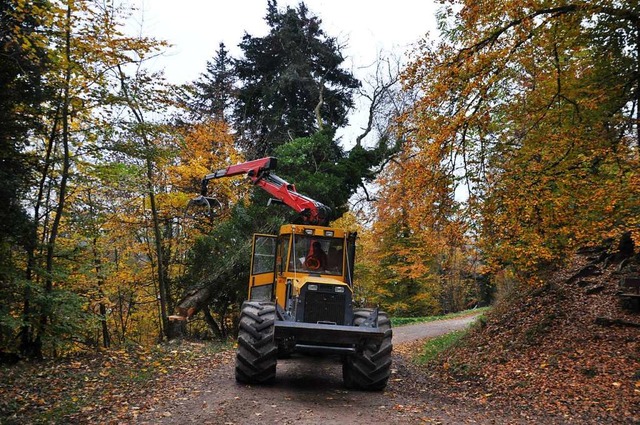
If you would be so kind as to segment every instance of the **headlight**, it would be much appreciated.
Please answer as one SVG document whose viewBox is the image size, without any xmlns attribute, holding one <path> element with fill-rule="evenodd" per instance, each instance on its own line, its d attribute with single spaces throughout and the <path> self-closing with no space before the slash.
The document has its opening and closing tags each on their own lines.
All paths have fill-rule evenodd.
<svg viewBox="0 0 640 425">
<path fill-rule="evenodd" d="M 314 284 L 310 284 L 309 286 L 308 284 L 308 290 L 315 291 L 319 290 L 318 289 L 318 285 Z"/>
<path fill-rule="evenodd" d="M 344 286 L 336 286 L 335 288 L 335 292 L 340 293 L 344 293 L 345 289 Z"/>
</svg>

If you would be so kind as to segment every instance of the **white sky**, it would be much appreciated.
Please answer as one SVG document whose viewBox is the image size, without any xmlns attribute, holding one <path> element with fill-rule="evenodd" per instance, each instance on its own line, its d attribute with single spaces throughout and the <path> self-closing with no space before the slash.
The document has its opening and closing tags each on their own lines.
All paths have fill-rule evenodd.
<svg viewBox="0 0 640 425">
<path fill-rule="evenodd" d="M 139 32 L 145 35 L 168 41 L 172 46 L 164 56 L 157 59 L 153 66 L 164 70 L 169 82 L 179 84 L 193 81 L 205 70 L 206 62 L 214 56 L 220 42 L 224 42 L 233 57 L 239 57 L 241 52 L 237 46 L 245 32 L 255 36 L 265 35 L 269 30 L 264 20 L 268 0 L 129 0 L 140 9 L 135 15 Z M 326 34 L 337 39 L 344 46 L 345 68 L 350 69 L 358 79 L 363 79 L 373 72 L 373 65 L 380 51 L 392 52 L 394 56 L 400 56 L 428 32 L 435 35 L 435 14 L 437 7 L 434 0 L 395 0 L 391 1 L 375 0 L 362 1 L 350 0 L 305 0 L 308 10 L 322 20 L 322 27 Z M 358 118 L 358 110 L 350 117 L 352 132 L 356 133 L 362 118 Z M 287 5 L 296 7 L 300 0 L 278 0 L 278 7 L 283 10 Z"/>
</svg>

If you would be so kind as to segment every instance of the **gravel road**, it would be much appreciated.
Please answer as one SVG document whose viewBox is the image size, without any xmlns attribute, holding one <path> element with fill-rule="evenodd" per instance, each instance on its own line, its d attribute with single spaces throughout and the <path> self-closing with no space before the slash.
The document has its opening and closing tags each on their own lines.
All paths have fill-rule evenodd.
<svg viewBox="0 0 640 425">
<path fill-rule="evenodd" d="M 426 338 L 430 338 L 438 336 L 457 330 L 464 328 L 473 322 L 479 316 L 477 315 L 463 317 L 426 323 L 421 323 L 397 327 L 393 328 L 393 344 L 399 344 Z"/>
</svg>

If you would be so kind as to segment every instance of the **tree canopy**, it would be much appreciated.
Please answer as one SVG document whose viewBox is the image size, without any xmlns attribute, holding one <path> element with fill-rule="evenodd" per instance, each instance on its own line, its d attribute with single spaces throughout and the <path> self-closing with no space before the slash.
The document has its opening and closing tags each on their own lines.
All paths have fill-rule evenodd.
<svg viewBox="0 0 640 425">
<path fill-rule="evenodd" d="M 529 277 L 562 259 L 570 249 L 638 228 L 638 68 L 638 8 L 629 4 L 610 1 L 577 2 L 554 6 L 542 1 L 527 2 L 498 0 L 486 2 L 457 2 L 445 5 L 439 16 L 442 39 L 438 42 L 423 42 L 403 76 L 406 85 L 423 93 L 401 124 L 410 133 L 405 161 L 392 170 L 393 176 L 409 191 L 420 186 L 427 197 L 406 197 L 411 204 L 398 210 L 394 217 L 404 213 L 412 231 L 423 232 L 425 217 L 445 217 L 437 233 L 447 235 L 446 227 L 464 217 L 464 232 L 482 252 L 486 265 L 495 270 L 508 266 Z"/>
<path fill-rule="evenodd" d="M 187 208 L 206 173 L 261 156 L 278 156 L 278 174 L 304 194 L 331 207 L 337 225 L 361 231 L 356 303 L 381 306 L 396 315 L 423 315 L 455 310 L 489 301 L 489 283 L 513 278 L 535 283 L 575 247 L 626 234 L 636 243 L 640 236 L 640 146 L 639 7 L 633 4 L 608 0 L 554 4 L 541 0 L 445 1 L 438 15 L 439 38 L 420 41 L 399 78 L 389 61 L 379 61 L 374 80 L 363 86 L 344 65 L 343 46 L 323 29 L 322 21 L 305 6 L 279 8 L 275 0 L 267 2 L 267 35 L 245 34 L 239 44 L 242 54 L 235 59 L 221 43 L 197 80 L 173 87 L 147 65 L 167 44 L 149 37 L 128 35 L 125 24 L 132 11 L 126 7 L 86 0 L 51 2 L 0 0 L 0 299 L 0 351 L 18 351 L 29 357 L 53 356 L 82 348 L 145 345 L 185 333 L 227 335 L 246 292 L 251 232 L 272 232 L 295 216 L 286 208 L 266 206 L 267 196 L 239 179 L 212 180 L 208 194 L 219 201 L 202 216 Z M 369 102 L 367 127 L 352 140 L 336 138 L 354 107 L 355 91 Z M 182 307 L 181 299 L 200 290 L 204 319 L 182 324 L 170 323 L 167 317 Z M 355 196 L 367 202 L 361 210 L 349 211 Z"/>
<path fill-rule="evenodd" d="M 321 27 L 321 20 L 312 14 L 302 2 L 295 8 L 279 9 L 275 0 L 269 0 L 265 20 L 269 27 L 269 34 L 260 38 L 246 33 L 240 45 L 244 57 L 235 61 L 235 72 L 239 82 L 232 120 L 238 131 L 241 145 L 247 152 L 247 157 L 252 158 L 270 155 L 276 147 L 298 137 L 309 137 L 324 126 L 336 129 L 347 124 L 347 113 L 353 105 L 352 95 L 355 88 L 359 87 L 359 82 L 350 72 L 341 68 L 344 60 L 336 39 L 325 34 Z"/>
<path fill-rule="evenodd" d="M 40 104 L 47 99 L 47 91 L 42 79 L 48 65 L 47 53 L 41 36 L 37 32 L 43 18 L 39 12 L 46 10 L 47 6 L 45 2 L 37 2 L 31 10 L 26 10 L 8 0 L 1 0 L 0 6 L 0 85 L 2 92 L 0 99 L 0 186 L 0 255 L 3 265 L 8 261 L 6 249 L 13 243 L 26 244 L 27 223 L 28 219 L 22 202 L 31 183 L 30 181 L 33 164 L 27 152 L 29 141 L 29 135 L 39 128 L 37 117 Z"/>
</svg>

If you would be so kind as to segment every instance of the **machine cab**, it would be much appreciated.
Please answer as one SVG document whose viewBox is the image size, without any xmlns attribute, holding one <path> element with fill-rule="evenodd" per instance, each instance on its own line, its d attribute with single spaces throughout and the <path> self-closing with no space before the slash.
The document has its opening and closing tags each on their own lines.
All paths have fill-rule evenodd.
<svg viewBox="0 0 640 425">
<path fill-rule="evenodd" d="M 286 312 L 300 321 L 344 322 L 349 319 L 346 309 L 351 307 L 352 283 L 356 235 L 339 229 L 307 225 L 285 225 L 281 227 L 279 236 L 261 235 L 254 235 L 253 255 L 250 282 L 250 300 L 275 301 Z M 313 312 L 303 307 L 313 298 Z"/>
</svg>

